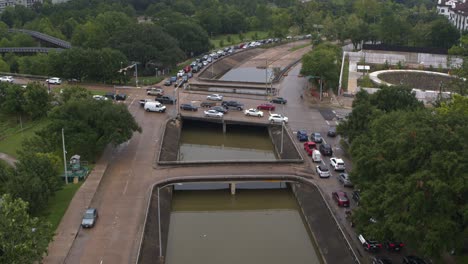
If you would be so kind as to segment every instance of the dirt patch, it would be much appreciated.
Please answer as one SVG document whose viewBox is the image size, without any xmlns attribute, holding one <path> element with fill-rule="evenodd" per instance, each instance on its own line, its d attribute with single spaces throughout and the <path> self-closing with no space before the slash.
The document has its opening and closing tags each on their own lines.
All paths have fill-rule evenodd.
<svg viewBox="0 0 468 264">
<path fill-rule="evenodd" d="M 176 161 L 177 159 L 180 139 L 182 126 L 182 122 L 177 119 L 175 120 L 171 120 L 167 121 L 163 138 L 163 141 L 161 145 L 160 153 L 159 157 L 159 161 Z"/>
</svg>

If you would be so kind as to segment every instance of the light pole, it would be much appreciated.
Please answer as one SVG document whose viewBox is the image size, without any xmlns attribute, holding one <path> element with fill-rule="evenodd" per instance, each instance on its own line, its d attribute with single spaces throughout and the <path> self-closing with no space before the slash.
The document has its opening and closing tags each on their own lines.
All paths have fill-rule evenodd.
<svg viewBox="0 0 468 264">
<path fill-rule="evenodd" d="M 268 95 L 268 59 L 266 59 L 265 70 L 265 93 L 267 97 Z"/>
<path fill-rule="evenodd" d="M 161 259 L 162 255 L 162 246 L 161 229 L 161 223 L 160 206 L 160 189 L 158 186 L 157 190 L 158 208 L 158 225 L 159 243 L 159 256 Z"/>
<path fill-rule="evenodd" d="M 138 88 L 138 72 L 137 65 L 139 64 L 135 63 L 135 71 L 136 79 L 135 77 L 136 88 Z"/>
<path fill-rule="evenodd" d="M 285 124 L 284 119 L 284 104 L 282 104 L 282 115 L 283 119 L 281 123 L 282 128 L 281 131 L 281 145 L 280 154 L 284 153 L 283 152 L 283 146 L 284 140 L 283 142 L 284 134 L 284 122 Z"/>
<path fill-rule="evenodd" d="M 65 180 L 66 184 L 68 184 L 67 165 L 66 167 L 66 154 L 65 145 L 64 134 L 64 130 L 62 127 L 62 135 L 63 151 L 64 164 Z"/>
</svg>

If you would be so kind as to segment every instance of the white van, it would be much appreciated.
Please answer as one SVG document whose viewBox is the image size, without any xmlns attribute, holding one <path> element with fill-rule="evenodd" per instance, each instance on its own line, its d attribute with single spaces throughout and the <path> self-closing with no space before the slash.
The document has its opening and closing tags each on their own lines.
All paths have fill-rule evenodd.
<svg viewBox="0 0 468 264">
<path fill-rule="evenodd" d="M 144 109 L 148 112 L 157 112 L 164 113 L 166 109 L 166 106 L 162 105 L 161 103 L 156 101 L 157 102 L 146 102 L 144 105 Z"/>
<path fill-rule="evenodd" d="M 321 155 L 320 151 L 319 151 L 315 149 L 314 149 L 312 153 L 312 160 L 315 162 L 321 162 Z"/>
</svg>

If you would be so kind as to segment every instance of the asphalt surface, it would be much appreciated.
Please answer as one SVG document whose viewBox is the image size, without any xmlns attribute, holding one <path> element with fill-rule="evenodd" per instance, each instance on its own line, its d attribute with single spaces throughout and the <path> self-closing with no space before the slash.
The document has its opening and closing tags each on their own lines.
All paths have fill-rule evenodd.
<svg viewBox="0 0 468 264">
<path fill-rule="evenodd" d="M 137 101 L 147 97 L 145 89 L 121 89 L 128 95 L 128 99 L 122 103 L 127 105 L 129 110 L 143 129 L 142 133 L 137 133 L 127 142 L 109 151 L 109 155 L 102 161 L 109 164 L 90 206 L 98 208 L 100 216 L 95 227 L 91 229 L 80 229 L 64 262 L 69 263 L 135 263 L 142 234 L 146 209 L 151 188 L 154 183 L 169 177 L 196 175 L 247 175 L 294 174 L 310 177 L 319 187 L 344 231 L 354 243 L 353 248 L 361 257 L 362 263 L 366 263 L 369 258 L 357 242 L 356 236 L 345 217 L 345 209 L 337 207 L 331 198 L 331 192 L 341 189 L 346 190 L 351 194 L 351 189 L 345 189 L 337 182 L 335 173 L 328 179 L 320 179 L 315 174 L 315 166 L 310 157 L 304 155 L 306 162 L 302 164 L 240 165 L 224 165 L 181 167 L 158 167 L 155 162 L 163 131 L 163 124 L 168 118 L 176 116 L 178 112 L 177 105 L 167 105 L 167 113 L 146 113 Z M 279 95 L 289 100 L 286 106 L 277 105 L 276 113 L 282 113 L 289 118 L 288 129 L 294 132 L 300 129 L 306 129 L 309 135 L 313 132 L 320 132 L 328 144 L 332 145 L 336 157 L 344 158 L 347 168 L 351 169 L 351 163 L 345 156 L 339 145 L 340 138 L 329 138 L 325 136 L 329 126 L 336 126 L 339 117 L 346 115 L 350 110 L 327 104 L 316 104 L 314 100 L 306 96 L 301 100 L 300 94 L 304 94 L 308 82 L 299 75 L 301 64 L 294 67 L 279 85 Z M 245 104 L 245 108 L 255 107 L 269 99 L 261 96 L 254 97 L 243 95 L 226 95 L 226 99 L 238 100 Z M 207 93 L 192 93 L 177 89 L 180 103 L 191 102 L 195 104 L 205 100 Z M 267 110 L 263 118 L 247 117 L 241 112 L 232 111 L 225 117 L 242 120 L 255 120 L 259 122 L 267 122 Z M 163 87 L 167 95 L 177 95 L 173 87 Z M 202 115 L 202 108 L 197 112 L 180 111 L 185 115 Z M 63 263 L 52 258 L 46 259 L 44 263 Z M 329 158 L 324 158 L 323 163 L 329 165 Z M 302 150 L 302 143 L 297 141 L 298 147 Z M 352 201 L 350 206 L 355 206 Z"/>
</svg>

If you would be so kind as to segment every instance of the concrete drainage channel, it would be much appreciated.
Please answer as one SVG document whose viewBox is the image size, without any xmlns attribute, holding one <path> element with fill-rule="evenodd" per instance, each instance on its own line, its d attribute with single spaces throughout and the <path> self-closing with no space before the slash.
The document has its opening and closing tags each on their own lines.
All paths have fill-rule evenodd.
<svg viewBox="0 0 468 264">
<path fill-rule="evenodd" d="M 178 183 L 215 182 L 240 182 L 263 181 L 274 180 L 287 182 L 289 187 L 292 191 L 301 209 L 301 214 L 306 223 L 320 254 L 321 259 L 320 263 L 334 263 L 351 264 L 360 262 L 353 249 L 339 225 L 331 210 L 327 205 L 322 194 L 316 185 L 309 180 L 297 175 L 226 175 L 217 177 L 209 176 L 185 176 L 172 178 L 155 184 L 152 189 L 148 204 L 144 228 L 144 232 L 140 244 L 137 262 L 139 264 L 145 264 L 154 263 L 161 264 L 165 263 L 165 254 L 167 247 L 168 234 L 170 219 L 173 190 L 173 185 Z"/>
<path fill-rule="evenodd" d="M 183 117 L 182 119 L 168 120 L 166 124 L 162 143 L 159 150 L 159 155 L 155 155 L 160 158 L 157 162 L 158 165 L 189 165 L 212 164 L 222 164 L 241 163 L 245 164 L 252 163 L 303 163 L 304 161 L 292 138 L 290 131 L 286 128 L 282 131 L 281 125 L 270 125 L 258 123 L 239 121 L 214 119 L 198 117 Z M 211 122 L 218 123 L 224 127 L 231 125 L 256 126 L 262 126 L 267 127 L 269 136 L 273 144 L 277 159 L 267 160 L 233 160 L 211 161 L 179 161 L 178 159 L 179 143 L 183 126 L 184 119 L 197 120 L 204 122 Z M 281 150 L 281 142 L 282 144 L 282 153 Z"/>
</svg>

